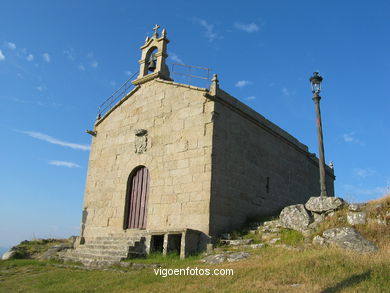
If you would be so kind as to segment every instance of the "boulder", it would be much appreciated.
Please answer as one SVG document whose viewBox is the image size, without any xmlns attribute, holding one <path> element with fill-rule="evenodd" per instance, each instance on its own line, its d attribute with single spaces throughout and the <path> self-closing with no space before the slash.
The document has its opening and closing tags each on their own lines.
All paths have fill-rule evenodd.
<svg viewBox="0 0 390 293">
<path fill-rule="evenodd" d="M 351 227 L 341 227 L 339 228 L 335 228 L 324 231 L 322 236 L 325 240 L 325 242 L 340 248 L 346 249 L 358 252 L 373 252 L 378 250 L 377 246 L 371 242 L 362 237 L 362 235 L 355 229 Z"/>
<path fill-rule="evenodd" d="M 313 212 L 322 213 L 330 211 L 336 210 L 344 205 L 344 200 L 340 198 L 336 197 L 328 197 L 320 196 L 318 197 L 310 197 L 305 206 L 306 209 Z"/>
<path fill-rule="evenodd" d="M 285 207 L 281 212 L 280 217 L 280 223 L 282 227 L 299 231 L 303 231 L 308 229 L 307 228 L 312 221 L 311 217 L 305 208 L 303 204 L 296 204 L 298 205 L 293 205 Z"/>
<path fill-rule="evenodd" d="M 366 224 L 366 220 L 367 216 L 366 212 L 348 212 L 347 215 L 347 221 L 350 225 L 365 224 Z"/>
<path fill-rule="evenodd" d="M 73 248 L 73 245 L 69 243 L 61 243 L 63 244 L 56 245 L 50 248 L 39 257 L 39 259 L 45 260 L 56 259 L 58 258 L 58 254 L 57 253 L 66 249 L 70 249 Z"/>
<path fill-rule="evenodd" d="M 12 249 L 11 249 L 9 250 L 2 255 L 2 260 L 6 260 L 11 259 L 15 256 L 16 253 L 17 252 Z"/>
</svg>

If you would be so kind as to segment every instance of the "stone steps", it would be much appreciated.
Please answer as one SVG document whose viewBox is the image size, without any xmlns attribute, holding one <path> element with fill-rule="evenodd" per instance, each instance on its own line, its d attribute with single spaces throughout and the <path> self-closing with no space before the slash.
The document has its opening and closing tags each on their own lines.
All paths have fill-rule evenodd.
<svg viewBox="0 0 390 293">
<path fill-rule="evenodd" d="M 140 235 L 131 235 L 127 237 L 119 236 L 112 236 L 98 237 L 82 245 L 78 245 L 75 249 L 67 250 L 60 254 L 60 257 L 66 261 L 80 262 L 87 266 L 94 265 L 110 265 L 119 263 L 123 259 L 139 257 L 144 256 L 146 252 L 142 251 L 142 246 L 139 246 L 142 236 Z"/>
</svg>

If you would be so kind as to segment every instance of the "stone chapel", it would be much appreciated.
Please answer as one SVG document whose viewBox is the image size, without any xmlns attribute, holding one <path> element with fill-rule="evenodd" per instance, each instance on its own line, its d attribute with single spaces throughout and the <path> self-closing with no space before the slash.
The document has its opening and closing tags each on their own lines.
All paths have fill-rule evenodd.
<svg viewBox="0 0 390 293">
<path fill-rule="evenodd" d="M 205 249 L 214 237 L 244 226 L 250 218 L 277 214 L 284 206 L 304 202 L 311 196 L 320 195 L 319 184 L 318 159 L 308 151 L 308 147 L 249 107 L 220 88 L 217 76 L 213 76 L 209 89 L 174 82 L 166 64 L 168 39 L 165 28 L 159 36 L 157 25 L 153 34 L 141 47 L 141 58 L 139 62 L 139 74 L 133 82 L 134 88 L 128 92 L 106 112 L 95 121 L 92 138 L 85 194 L 81 233 L 75 250 L 67 252 L 68 259 L 77 259 L 85 262 L 100 261 L 112 261 L 154 251 L 178 251 L 182 257 Z M 333 169 L 326 165 L 328 195 L 334 196 L 333 182 L 335 178 Z"/>
</svg>

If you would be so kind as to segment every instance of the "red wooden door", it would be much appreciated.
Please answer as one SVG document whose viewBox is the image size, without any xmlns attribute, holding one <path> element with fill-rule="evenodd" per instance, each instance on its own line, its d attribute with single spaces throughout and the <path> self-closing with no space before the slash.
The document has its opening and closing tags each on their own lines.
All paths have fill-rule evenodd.
<svg viewBox="0 0 390 293">
<path fill-rule="evenodd" d="M 149 170 L 145 167 L 141 167 L 133 174 L 131 182 L 131 187 L 130 191 L 128 205 L 129 203 L 128 212 L 128 229 L 146 229 L 147 204 L 148 200 L 149 176 Z"/>
</svg>

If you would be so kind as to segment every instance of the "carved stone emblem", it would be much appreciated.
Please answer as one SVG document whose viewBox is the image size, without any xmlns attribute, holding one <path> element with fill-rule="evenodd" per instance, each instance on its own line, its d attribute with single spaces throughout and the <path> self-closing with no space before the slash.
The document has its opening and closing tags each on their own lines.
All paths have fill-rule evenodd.
<svg viewBox="0 0 390 293">
<path fill-rule="evenodd" d="M 136 129 L 135 132 L 135 153 L 143 153 L 147 151 L 147 141 L 148 131 L 144 129 Z"/>
</svg>

